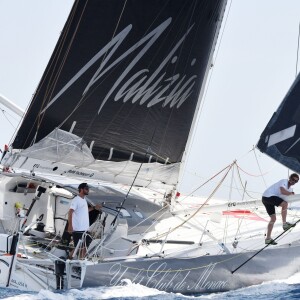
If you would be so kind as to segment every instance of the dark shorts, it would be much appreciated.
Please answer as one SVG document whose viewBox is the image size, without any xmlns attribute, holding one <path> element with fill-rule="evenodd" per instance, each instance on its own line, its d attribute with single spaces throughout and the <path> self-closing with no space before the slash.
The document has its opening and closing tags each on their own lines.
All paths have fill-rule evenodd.
<svg viewBox="0 0 300 300">
<path fill-rule="evenodd" d="M 275 206 L 277 206 L 278 207 L 284 200 L 281 198 L 277 196 L 272 196 L 270 197 L 262 197 L 262 201 L 264 205 L 269 216 L 274 215 L 275 213 Z"/>
<path fill-rule="evenodd" d="M 76 247 L 79 241 L 82 237 L 84 233 L 84 231 L 74 231 L 72 234 L 74 243 L 74 247 Z M 87 248 L 90 244 L 92 240 L 88 232 L 85 237 L 86 237 L 86 240 L 84 242 L 84 246 L 85 244 Z"/>
</svg>

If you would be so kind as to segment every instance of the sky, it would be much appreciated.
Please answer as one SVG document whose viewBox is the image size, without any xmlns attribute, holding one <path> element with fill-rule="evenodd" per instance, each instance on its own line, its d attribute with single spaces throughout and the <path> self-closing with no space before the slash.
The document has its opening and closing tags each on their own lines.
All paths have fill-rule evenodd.
<svg viewBox="0 0 300 300">
<path fill-rule="evenodd" d="M 193 191 L 199 195 L 209 195 L 215 185 L 219 183 L 220 176 L 215 178 L 202 188 L 198 188 L 225 167 L 236 160 L 243 176 L 242 181 L 253 195 L 259 195 L 270 184 L 288 176 L 288 170 L 258 151 L 253 149 L 267 123 L 287 92 L 296 76 L 296 65 L 300 15 L 300 0 L 228 0 L 227 8 L 212 68 L 195 130 L 191 147 L 188 153 L 182 182 L 179 186 L 180 190 L 187 194 Z M 25 110 L 37 86 L 54 48 L 74 0 L 0 0 L 0 93 Z M 0 147 L 9 142 L 19 121 L 18 117 L 0 104 Z M 230 173 L 224 186 L 217 191 L 216 195 L 220 197 L 243 197 L 245 193 L 233 192 L 239 188 L 237 183 L 238 173 L 235 171 Z M 295 191 L 300 193 L 300 187 L 295 186 Z"/>
</svg>

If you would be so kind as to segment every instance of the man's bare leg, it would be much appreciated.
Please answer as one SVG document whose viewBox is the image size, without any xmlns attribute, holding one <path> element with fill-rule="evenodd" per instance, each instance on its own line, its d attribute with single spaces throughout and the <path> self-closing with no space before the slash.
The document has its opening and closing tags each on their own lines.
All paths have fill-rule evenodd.
<svg viewBox="0 0 300 300">
<path fill-rule="evenodd" d="M 287 213 L 288 203 L 285 201 L 283 201 L 280 205 L 282 209 L 281 208 L 282 223 L 285 224 L 286 222 Z"/>
<path fill-rule="evenodd" d="M 271 234 L 274 226 L 274 224 L 276 221 L 276 214 L 274 214 L 270 216 L 270 222 L 268 223 L 267 230 L 267 235 L 266 239 L 270 239 L 271 238 Z"/>
</svg>

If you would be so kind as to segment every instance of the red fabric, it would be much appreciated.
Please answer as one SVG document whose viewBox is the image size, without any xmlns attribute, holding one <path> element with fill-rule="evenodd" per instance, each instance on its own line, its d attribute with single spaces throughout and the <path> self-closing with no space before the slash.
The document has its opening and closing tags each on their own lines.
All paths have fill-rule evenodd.
<svg viewBox="0 0 300 300">
<path fill-rule="evenodd" d="M 233 210 L 229 211 L 222 211 L 223 215 L 228 215 L 237 218 L 242 218 L 250 220 L 264 221 L 267 222 L 266 220 L 262 218 L 248 210 Z"/>
</svg>

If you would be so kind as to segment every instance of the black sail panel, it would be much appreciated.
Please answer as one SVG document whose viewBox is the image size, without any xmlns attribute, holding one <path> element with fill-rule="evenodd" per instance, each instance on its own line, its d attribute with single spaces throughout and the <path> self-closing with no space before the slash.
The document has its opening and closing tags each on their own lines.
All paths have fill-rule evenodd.
<svg viewBox="0 0 300 300">
<path fill-rule="evenodd" d="M 280 163 L 293 170 L 296 172 L 300 173 L 300 99 L 300 77 L 299 74 L 282 102 L 277 110 L 274 114 L 263 132 L 257 145 L 258 149 L 273 158 Z"/>
<path fill-rule="evenodd" d="M 88 145 L 93 144 L 92 153 L 96 159 L 117 161 L 127 160 L 131 157 L 133 161 L 151 161 L 176 163 L 181 161 L 197 104 L 200 91 L 218 30 L 220 19 L 224 9 L 224 0 L 198 0 L 194 1 L 178 0 L 163 1 L 159 0 L 142 1 L 138 0 L 81 0 L 75 2 L 55 49 L 23 121 L 12 144 L 14 148 L 23 149 L 40 140 L 57 127 L 67 131 L 75 124 L 73 133 L 85 140 Z"/>
</svg>

